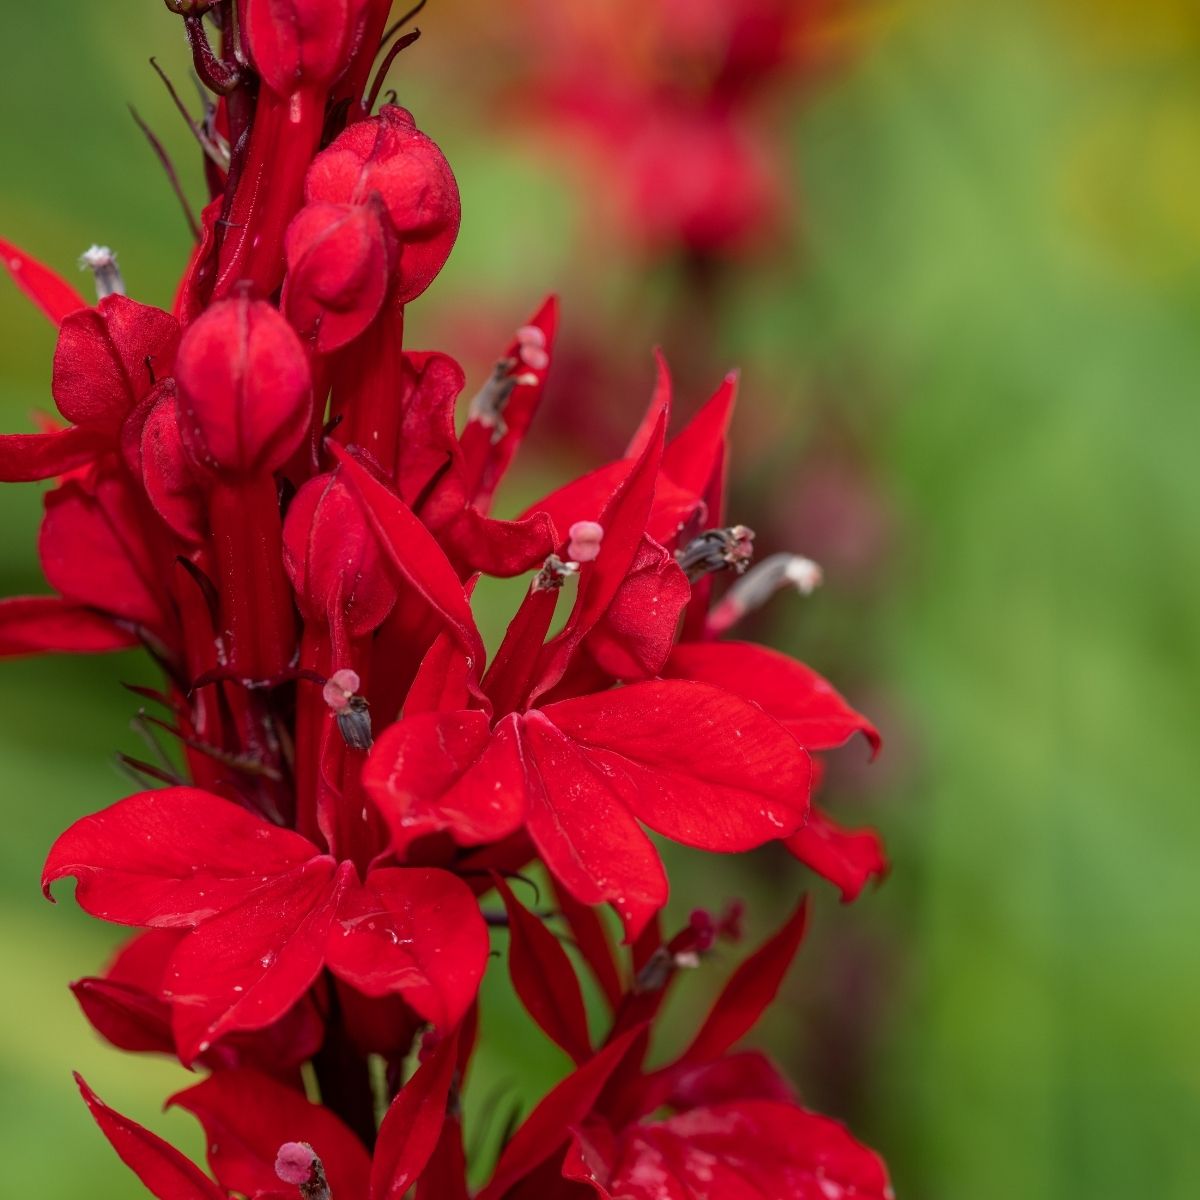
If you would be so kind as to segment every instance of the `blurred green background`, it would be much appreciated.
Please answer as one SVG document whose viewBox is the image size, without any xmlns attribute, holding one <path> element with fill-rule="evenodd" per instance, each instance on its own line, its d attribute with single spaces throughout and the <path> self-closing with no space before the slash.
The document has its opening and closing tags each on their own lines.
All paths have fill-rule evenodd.
<svg viewBox="0 0 1200 1200">
<path fill-rule="evenodd" d="M 925 1200 L 1189 1198 L 1200 1193 L 1200 1079 L 1196 779 L 1200 620 L 1200 417 L 1200 19 L 1186 0 L 979 4 L 967 0 L 878 10 L 851 62 L 806 101 L 786 126 L 801 200 L 796 254 L 747 272 L 728 303 L 718 351 L 745 371 L 738 494 L 786 529 L 806 518 L 792 506 L 825 447 L 853 443 L 887 527 L 865 584 L 832 579 L 813 600 L 779 599 L 772 639 L 829 672 L 885 726 L 884 761 L 843 784 L 887 837 L 895 864 L 886 885 L 845 909 L 818 883 L 818 922 L 783 1006 L 761 1036 L 792 1059 L 811 1100 L 844 1116 L 890 1160 L 899 1196 Z M 65 982 L 101 965 L 112 931 L 38 897 L 37 876 L 48 843 L 71 820 L 129 790 L 110 762 L 116 747 L 137 751 L 121 681 L 150 679 L 138 657 L 0 663 L 0 949 L 0 1157 L 11 1193 L 102 1200 L 137 1193 L 73 1094 L 68 1071 L 79 1068 L 109 1102 L 195 1149 L 187 1118 L 155 1113 L 183 1071 L 102 1048 L 77 1012 Z M 179 80 L 187 62 L 175 19 L 151 2 L 123 12 L 70 0 L 8 6 L 0 147 L 0 231 L 65 272 L 93 240 L 117 247 L 132 295 L 168 305 L 187 235 L 160 171 L 124 108 L 132 102 L 169 144 L 193 188 L 199 174 L 146 57 L 155 52 Z M 454 163 L 464 194 L 464 231 L 451 266 L 414 317 L 417 340 L 458 323 L 498 345 L 546 289 L 563 291 L 568 327 L 633 284 L 608 254 L 596 287 L 579 282 L 580 195 L 520 138 L 483 123 L 454 39 L 473 2 L 432 2 L 393 82 Z M 47 406 L 52 330 L 7 283 L 0 285 L 0 411 L 5 429 L 27 429 L 30 410 Z M 0 593 L 40 591 L 35 551 L 39 488 L 4 488 Z M 740 891 L 789 903 L 801 884 L 769 858 L 772 879 L 731 864 L 682 862 L 679 903 Z M 562 1067 L 523 1024 L 485 1067 L 493 1077 Z M 447 343 L 480 379 L 488 355 Z M 537 463 L 541 476 L 566 474 L 570 462 Z M 635 353 L 666 335 L 648 326 Z"/>
</svg>

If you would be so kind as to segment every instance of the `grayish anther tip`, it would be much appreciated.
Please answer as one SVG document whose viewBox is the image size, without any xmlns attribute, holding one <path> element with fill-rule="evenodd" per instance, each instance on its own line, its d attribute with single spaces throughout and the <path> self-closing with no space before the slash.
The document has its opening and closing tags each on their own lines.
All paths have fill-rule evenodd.
<svg viewBox="0 0 1200 1200">
<path fill-rule="evenodd" d="M 115 252 L 107 246 L 93 244 L 79 257 L 79 266 L 81 270 L 90 270 L 93 274 L 98 301 L 112 295 L 126 295 L 125 284 L 118 265 Z"/>
</svg>

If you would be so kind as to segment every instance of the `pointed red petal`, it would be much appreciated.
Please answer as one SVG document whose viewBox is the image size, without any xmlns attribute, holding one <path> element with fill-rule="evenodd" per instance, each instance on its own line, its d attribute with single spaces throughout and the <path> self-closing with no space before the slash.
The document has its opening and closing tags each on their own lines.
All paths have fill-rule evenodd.
<svg viewBox="0 0 1200 1200">
<path fill-rule="evenodd" d="M 856 733 L 864 734 L 875 755 L 882 743 L 878 731 L 865 717 L 853 710 L 827 681 L 803 664 L 779 652 L 748 642 L 685 643 L 676 647 L 663 672 L 668 676 L 714 684 L 758 705 L 787 727 L 802 745 L 811 750 L 831 749 L 842 745 Z"/>
<path fill-rule="evenodd" d="M 806 817 L 811 777 L 811 760 L 786 730 L 760 709 L 719 688 L 680 681 L 651 681 L 547 705 L 542 714 L 577 744 L 595 772 L 602 773 L 639 819 L 661 834 L 688 845 L 725 852 L 746 850 L 794 832 Z"/>
<path fill-rule="evenodd" d="M 110 440 L 100 431 L 71 427 L 44 433 L 14 434 L 0 435 L 0 480 L 7 482 L 31 482 L 65 474 L 96 459 L 106 450 L 111 448 Z"/>
<path fill-rule="evenodd" d="M 488 933 L 473 892 L 461 879 L 447 871 L 412 867 L 371 870 L 364 885 L 347 888 L 339 907 L 328 949 L 328 964 L 335 974 L 369 996 L 400 995 L 419 1014 L 445 1032 L 457 1026 L 475 998 L 489 952 Z"/>
<path fill-rule="evenodd" d="M 181 1060 L 190 1065 L 215 1040 L 232 1031 L 262 1029 L 282 1017 L 313 983 L 324 964 L 326 947 L 340 896 L 354 870 L 349 862 L 336 869 L 332 859 L 320 856 L 263 886 L 242 904 L 204 922 L 181 942 L 168 967 L 163 992 L 172 1000 L 174 1032 Z"/>
<path fill-rule="evenodd" d="M 609 1079 L 620 1066 L 643 1031 L 640 1027 L 628 1031 L 605 1047 L 557 1085 L 538 1103 L 506 1147 L 487 1186 L 478 1195 L 476 1200 L 500 1200 L 510 1188 L 566 1144 L 573 1126 L 579 1125 L 591 1111 Z"/>
<path fill-rule="evenodd" d="M 547 1036 L 564 1050 L 578 1064 L 591 1057 L 592 1051 L 583 998 L 578 979 L 562 944 L 541 920 L 520 904 L 504 880 L 496 874 L 494 881 L 508 914 L 510 935 L 509 972 L 514 988 L 526 1009 Z"/>
<path fill-rule="evenodd" d="M 74 288 L 54 272 L 9 242 L 0 238 L 0 263 L 8 272 L 20 290 L 25 293 L 52 322 L 59 325 L 67 315 L 77 309 L 87 307 L 86 302 Z"/>
<path fill-rule="evenodd" d="M 721 462 L 738 386 L 737 372 L 727 375 L 714 395 L 665 449 L 662 460 L 662 471 L 677 486 L 698 497 L 703 496 Z"/>
<path fill-rule="evenodd" d="M 488 511 L 494 494 L 519 449 L 541 400 L 552 357 L 559 316 L 558 297 L 549 296 L 527 324 L 541 331 L 545 344 L 546 364 L 533 366 L 522 361 L 518 368 L 519 375 L 531 377 L 534 382 L 518 384 L 510 394 L 503 411 L 504 434 L 493 442 L 494 428 L 478 420 L 469 420 L 463 431 L 461 440 L 465 477 L 468 487 L 468 498 L 483 514 Z M 515 340 L 507 349 L 504 358 L 515 358 L 521 347 Z"/>
<path fill-rule="evenodd" d="M 476 679 L 484 666 L 485 652 L 464 587 L 436 540 L 402 500 L 376 479 L 343 448 L 331 442 L 328 448 L 345 468 L 348 479 L 358 492 L 387 555 L 399 573 L 446 623 L 461 644 Z"/>
<path fill-rule="evenodd" d="M 75 1077 L 81 1093 L 94 1119 L 121 1159 L 158 1200 L 226 1200 L 226 1192 L 209 1179 L 174 1147 L 145 1128 L 105 1105 L 77 1073 Z"/>
<path fill-rule="evenodd" d="M 569 927 L 581 954 L 591 970 L 610 1005 L 614 1010 L 620 1002 L 624 991 L 616 964 L 608 931 L 596 910 L 577 901 L 571 893 L 555 883 L 555 892 L 559 907 Z"/>
<path fill-rule="evenodd" d="M 467 1184 L 467 1171 L 466 1158 L 463 1142 L 461 1118 L 448 1112 L 438 1143 L 423 1172 L 417 1185 L 415 1200 L 470 1200 Z"/>
<path fill-rule="evenodd" d="M 401 1200 L 423 1171 L 436 1147 L 446 1119 L 448 1096 L 456 1065 L 458 1045 L 457 1034 L 441 1039 L 432 1053 L 394 1099 L 380 1126 L 370 1181 L 370 1200 Z M 351 1192 L 350 1197 L 363 1196 L 363 1192 Z"/>
<path fill-rule="evenodd" d="M 519 762 L 527 806 L 526 827 L 549 871 L 583 904 L 611 903 L 624 922 L 627 942 L 635 939 L 652 916 L 667 902 L 667 880 L 657 851 L 629 810 L 629 795 L 613 782 L 610 771 L 596 764 L 577 742 L 563 733 L 537 710 L 510 719 L 519 739 Z"/>
<path fill-rule="evenodd" d="M 807 922 L 807 902 L 803 899 L 785 925 L 739 967 L 720 994 L 700 1031 L 680 1059 L 680 1063 L 697 1063 L 719 1058 L 753 1027 L 776 995 L 802 940 Z"/>
<path fill-rule="evenodd" d="M 656 347 L 654 351 L 656 370 L 656 381 L 649 406 L 641 421 L 637 430 L 627 446 L 624 457 L 629 460 L 640 457 L 648 445 L 653 435 L 660 417 L 665 414 L 668 421 L 672 402 L 672 382 L 667 361 L 661 349 Z"/>
<path fill-rule="evenodd" d="M 843 903 L 855 900 L 872 877 L 882 879 L 887 872 L 888 864 L 881 838 L 873 829 L 847 830 L 834 823 L 824 812 L 814 806 L 804 827 L 785 841 L 786 848 L 800 861 L 841 890 Z"/>
<path fill-rule="evenodd" d="M 136 637 L 107 618 L 91 610 L 52 596 L 6 598 L 0 601 L 0 657 L 13 657 L 26 654 L 53 653 L 100 653 L 121 649 L 136 644 Z"/>
<path fill-rule="evenodd" d="M 190 926 L 238 904 L 268 879 L 308 861 L 318 850 L 301 835 L 273 826 L 227 800 L 195 788 L 179 787 L 139 793 L 74 823 L 53 844 L 44 867 L 42 886 L 48 896 L 51 883 L 69 874 L 77 878 L 76 901 L 93 915 L 122 925 Z"/>
<path fill-rule="evenodd" d="M 277 1152 L 285 1141 L 307 1142 L 322 1161 L 333 1195 L 366 1196 L 371 1158 L 357 1137 L 330 1110 L 308 1101 L 302 1093 L 252 1069 L 241 1068 L 218 1072 L 202 1082 L 169 1098 L 167 1106 L 178 1106 L 193 1114 L 205 1129 L 209 1167 L 224 1188 L 248 1195 L 283 1191 L 274 1166 Z"/>
<path fill-rule="evenodd" d="M 540 679 L 531 693 L 534 700 L 561 681 L 580 643 L 602 618 L 625 579 L 641 545 L 654 498 L 665 428 L 665 417 L 660 417 L 654 436 L 600 513 L 584 514 L 589 519 L 598 520 L 604 531 L 599 553 L 595 560 L 582 568 L 576 602 L 563 631 L 545 646 L 539 662 Z M 566 529 L 559 529 L 560 536 L 565 536 Z"/>
</svg>

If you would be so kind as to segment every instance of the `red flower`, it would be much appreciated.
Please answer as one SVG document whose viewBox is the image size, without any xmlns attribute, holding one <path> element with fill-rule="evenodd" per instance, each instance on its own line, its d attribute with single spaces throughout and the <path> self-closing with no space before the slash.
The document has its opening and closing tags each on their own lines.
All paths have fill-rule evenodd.
<svg viewBox="0 0 1200 1200">
<path fill-rule="evenodd" d="M 192 930 L 171 953 L 160 994 L 171 1003 L 174 1036 L 181 1060 L 189 1064 L 226 1033 L 265 1028 L 286 1014 L 311 986 L 323 967 L 370 996 L 400 995 L 420 1014 L 447 1031 L 459 1022 L 473 998 L 487 957 L 487 934 L 470 889 L 446 871 L 378 866 L 359 879 L 350 863 L 336 861 L 296 833 L 274 827 L 218 797 L 194 789 L 178 788 L 138 794 L 73 824 L 52 846 L 43 875 L 43 890 L 65 875 L 76 876 L 78 904 L 91 914 L 119 924 Z"/>
</svg>

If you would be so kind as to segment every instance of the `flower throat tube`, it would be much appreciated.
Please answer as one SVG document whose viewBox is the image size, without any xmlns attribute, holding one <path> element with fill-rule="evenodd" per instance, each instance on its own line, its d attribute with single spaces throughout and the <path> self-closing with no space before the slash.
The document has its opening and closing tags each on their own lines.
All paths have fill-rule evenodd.
<svg viewBox="0 0 1200 1200">
<path fill-rule="evenodd" d="M 804 902 L 738 965 L 683 1051 L 667 1062 L 654 1044 L 663 1003 L 687 968 L 720 969 L 710 951 L 739 937 L 739 911 L 694 911 L 680 929 L 662 928 L 669 883 L 650 832 L 701 851 L 732 855 L 775 841 L 851 899 L 886 868 L 877 836 L 838 827 L 811 802 L 820 753 L 877 732 L 818 675 L 784 655 L 728 636 L 734 623 L 800 574 L 775 557 L 753 567 L 753 534 L 722 511 L 734 375 L 672 439 L 666 366 L 624 456 L 558 488 L 512 521 L 490 516 L 491 501 L 535 414 L 554 352 L 558 307 L 550 298 L 516 331 L 455 430 L 465 373 L 447 354 L 403 349 L 404 311 L 436 278 L 458 234 L 460 197 L 449 164 L 404 108 L 374 103 L 393 52 L 413 39 L 384 0 L 171 0 L 212 100 L 195 126 L 211 194 L 171 313 L 128 298 L 112 252 L 89 250 L 100 299 L 90 306 L 67 282 L 5 241 L 0 258 L 14 281 L 59 329 L 50 387 L 62 420 L 0 438 L 0 479 L 51 480 L 38 549 L 51 594 L 0 601 L 0 654 L 91 653 L 141 645 L 162 670 L 160 689 L 139 688 L 151 723 L 180 750 L 157 765 L 125 760 L 146 789 L 72 824 L 49 849 L 42 886 L 73 877 L 76 902 L 91 915 L 136 930 L 104 972 L 71 985 L 84 1015 L 106 1041 L 128 1052 L 175 1055 L 200 1081 L 168 1100 L 194 1114 L 208 1136 L 207 1170 L 105 1103 L 80 1079 L 81 1095 L 114 1150 L 158 1200 L 402 1200 L 610 1197 L 614 1200 L 881 1200 L 892 1195 L 884 1165 L 837 1122 L 808 1111 L 766 1056 L 738 1046 L 777 992 L 805 932 Z M 574 1066 L 485 1160 L 465 1150 L 463 1115 L 479 1028 L 478 988 L 493 949 L 521 1005 Z M 470 602 L 480 574 L 528 580 L 499 647 L 489 659 Z M 514 887 L 531 870 L 553 890 L 527 906 Z"/>
</svg>

